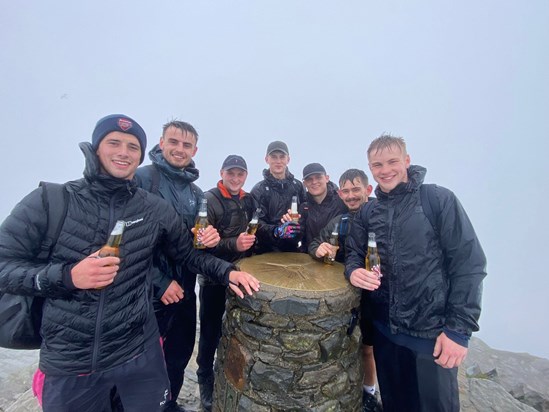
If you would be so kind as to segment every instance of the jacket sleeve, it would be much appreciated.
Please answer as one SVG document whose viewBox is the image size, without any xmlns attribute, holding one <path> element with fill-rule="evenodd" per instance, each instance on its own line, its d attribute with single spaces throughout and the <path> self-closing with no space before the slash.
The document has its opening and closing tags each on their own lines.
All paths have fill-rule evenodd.
<svg viewBox="0 0 549 412">
<path fill-rule="evenodd" d="M 163 217 L 165 226 L 162 242 L 162 246 L 169 257 L 179 264 L 184 265 L 190 273 L 199 273 L 204 275 L 219 284 L 229 286 L 229 272 L 235 269 L 234 265 L 201 250 L 198 250 L 193 247 L 193 238 L 189 231 L 184 229 L 184 225 L 175 211 L 170 210 L 169 213 L 165 213 Z"/>
<path fill-rule="evenodd" d="M 446 328 L 464 335 L 470 336 L 472 332 L 479 330 L 478 321 L 481 309 L 482 282 L 486 274 L 486 258 L 472 225 L 465 211 L 456 196 L 449 190 L 438 186 L 436 194 L 439 199 L 441 210 L 437 223 L 440 229 L 440 242 L 444 255 L 444 261 L 449 283 L 449 289 L 446 308 Z"/>
<path fill-rule="evenodd" d="M 345 275 L 348 280 L 352 272 L 356 269 L 365 267 L 365 257 L 367 248 L 368 228 L 367 211 L 368 213 L 369 208 L 362 207 L 358 212 L 350 226 L 350 230 L 345 242 Z"/>
<path fill-rule="evenodd" d="M 317 250 L 321 243 L 328 242 L 331 236 L 332 229 L 333 229 L 335 224 L 341 217 L 340 215 L 331 219 L 325 227 L 321 229 L 319 236 L 311 240 L 308 247 L 308 252 L 315 260 L 321 260 L 315 256 L 316 250 Z"/>
<path fill-rule="evenodd" d="M 55 261 L 42 261 L 37 259 L 43 239 L 47 230 L 48 216 L 42 200 L 42 189 L 38 188 L 25 197 L 15 207 L 0 227 L 0 291 L 13 294 L 42 296 L 47 297 L 62 297 L 71 294 L 72 288 L 63 282 L 63 274 L 70 273 L 70 263 Z"/>
</svg>

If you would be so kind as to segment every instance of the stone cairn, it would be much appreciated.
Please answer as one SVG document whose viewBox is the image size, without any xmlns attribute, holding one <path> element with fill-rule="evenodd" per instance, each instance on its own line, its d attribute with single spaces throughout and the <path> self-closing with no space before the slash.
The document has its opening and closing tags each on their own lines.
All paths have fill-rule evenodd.
<svg viewBox="0 0 549 412">
<path fill-rule="evenodd" d="M 361 411 L 363 373 L 359 355 L 360 343 L 359 327 L 349 328 L 356 320 L 361 293 L 347 282 L 343 274 L 343 264 L 328 265 L 316 261 L 306 254 L 292 253 L 272 253 L 248 258 L 240 262 L 240 268 L 256 276 L 261 282 L 261 291 L 242 300 L 229 291 L 223 327 L 223 335 L 218 349 L 216 362 L 213 411 L 223 412 L 332 411 Z"/>
</svg>

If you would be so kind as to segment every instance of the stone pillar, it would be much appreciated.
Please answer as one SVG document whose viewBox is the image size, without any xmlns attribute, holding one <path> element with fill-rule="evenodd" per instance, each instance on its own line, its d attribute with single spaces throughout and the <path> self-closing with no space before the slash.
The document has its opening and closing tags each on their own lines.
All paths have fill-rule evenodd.
<svg viewBox="0 0 549 412">
<path fill-rule="evenodd" d="M 239 299 L 229 292 L 223 327 L 223 335 L 217 353 L 213 410 L 221 412 L 330 411 L 361 411 L 363 370 L 360 358 L 360 333 L 358 325 L 349 336 L 348 331 L 353 309 L 360 307 L 360 292 L 348 283 L 344 277 L 342 264 L 327 265 L 316 261 L 306 254 L 294 253 L 272 253 L 244 259 L 240 263 L 240 269 L 256 276 L 261 281 L 261 291 L 252 298 Z"/>
</svg>

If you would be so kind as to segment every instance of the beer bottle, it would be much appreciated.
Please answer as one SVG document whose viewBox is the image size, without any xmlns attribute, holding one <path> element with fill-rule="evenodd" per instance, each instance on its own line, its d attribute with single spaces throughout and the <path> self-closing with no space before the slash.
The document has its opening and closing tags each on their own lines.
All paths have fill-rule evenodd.
<svg viewBox="0 0 549 412">
<path fill-rule="evenodd" d="M 109 236 L 107 243 L 100 249 L 98 254 L 98 258 L 111 257 L 119 257 L 119 247 L 122 239 L 122 235 L 125 227 L 125 221 L 121 220 L 118 220 L 115 225 Z M 104 287 L 98 287 L 95 289 L 100 290 L 104 288 Z"/>
<path fill-rule="evenodd" d="M 122 220 L 118 220 L 115 225 L 109 237 L 107 242 L 100 250 L 98 256 L 101 258 L 110 256 L 119 257 L 119 247 L 121 242 L 122 236 L 125 226 L 125 222 Z"/>
<path fill-rule="evenodd" d="M 375 233 L 369 231 L 368 238 L 368 245 L 367 254 L 365 260 L 365 266 L 368 271 L 373 271 L 377 266 L 377 270 L 380 270 L 380 258 L 378 253 L 376 240 Z"/>
<path fill-rule="evenodd" d="M 297 196 L 293 196 L 292 199 L 290 216 L 292 220 L 292 222 L 298 223 L 299 221 L 299 217 L 297 201 Z"/>
<path fill-rule="evenodd" d="M 252 218 L 248 224 L 247 230 L 247 234 L 251 235 L 255 235 L 256 232 L 258 227 L 258 214 L 260 209 L 256 209 L 253 214 Z"/>
<path fill-rule="evenodd" d="M 205 249 L 206 247 L 202 242 L 201 238 L 203 230 L 208 226 L 207 213 L 207 199 L 203 198 L 200 205 L 198 215 L 195 222 L 194 247 L 197 249 Z"/>
<path fill-rule="evenodd" d="M 335 260 L 336 255 L 339 248 L 338 233 L 339 226 L 339 222 L 336 222 L 332 231 L 330 237 L 328 241 L 329 244 L 332 245 L 332 253 L 329 253 L 324 256 L 324 263 L 329 264 L 333 264 Z"/>
</svg>

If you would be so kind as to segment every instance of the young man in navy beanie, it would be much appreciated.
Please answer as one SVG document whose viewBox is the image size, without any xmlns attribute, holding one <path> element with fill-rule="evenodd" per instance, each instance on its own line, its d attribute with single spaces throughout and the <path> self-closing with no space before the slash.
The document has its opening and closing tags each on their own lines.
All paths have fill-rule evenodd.
<svg viewBox="0 0 549 412">
<path fill-rule="evenodd" d="M 87 160 L 83 178 L 63 184 L 66 213 L 48 257 L 41 257 L 40 246 L 48 231 L 48 199 L 43 188 L 36 189 L 19 202 L 0 227 L 0 292 L 44 297 L 41 333 L 43 339 L 40 351 L 39 375 L 34 391 L 41 400 L 44 412 L 101 411 L 110 410 L 111 392 L 115 386 L 125 411 L 140 412 L 159 412 L 170 399 L 169 382 L 164 361 L 157 324 L 150 296 L 150 282 L 154 250 L 160 248 L 177 265 L 202 273 L 227 286 L 240 297 L 260 289 L 258 281 L 247 273 L 236 271 L 234 265 L 195 249 L 191 233 L 184 229 L 182 220 L 168 202 L 137 187 L 134 174 L 143 157 L 146 141 L 144 130 L 131 118 L 119 114 L 100 119 L 92 135 L 92 141 L 79 144 Z M 119 257 L 97 257 L 117 220 L 125 221 Z"/>
<path fill-rule="evenodd" d="M 92 134 L 92 148 L 97 151 L 100 143 L 105 136 L 110 133 L 116 131 L 133 135 L 137 138 L 141 148 L 140 164 L 143 162 L 147 141 L 145 132 L 141 126 L 133 119 L 123 114 L 113 114 L 103 117 L 98 121 Z"/>
</svg>

